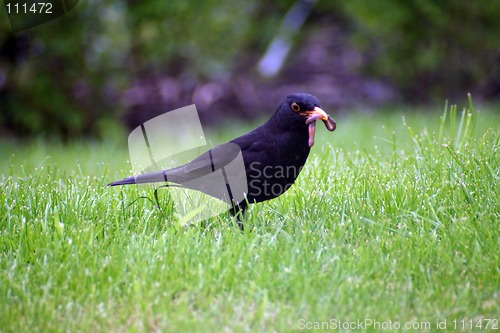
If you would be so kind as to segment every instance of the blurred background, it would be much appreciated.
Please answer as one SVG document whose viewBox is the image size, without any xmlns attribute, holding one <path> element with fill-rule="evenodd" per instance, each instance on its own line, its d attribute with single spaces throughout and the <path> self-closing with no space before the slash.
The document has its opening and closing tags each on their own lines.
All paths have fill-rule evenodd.
<svg viewBox="0 0 500 333">
<path fill-rule="evenodd" d="M 475 102 L 498 103 L 500 95 L 500 1 L 378 0 L 352 0 L 348 1 L 306 0 L 249 1 L 237 0 L 89 0 L 81 2 L 67 14 L 46 24 L 12 34 L 5 8 L 0 8 L 0 137 L 53 137 L 65 140 L 86 137 L 102 138 L 120 123 L 129 129 L 164 112 L 195 103 L 204 124 L 217 124 L 230 119 L 250 119 L 271 115 L 286 94 L 298 91 L 308 92 L 317 96 L 325 109 L 333 116 L 355 109 L 374 110 L 395 106 L 439 104 L 461 102 L 471 92 Z"/>
</svg>

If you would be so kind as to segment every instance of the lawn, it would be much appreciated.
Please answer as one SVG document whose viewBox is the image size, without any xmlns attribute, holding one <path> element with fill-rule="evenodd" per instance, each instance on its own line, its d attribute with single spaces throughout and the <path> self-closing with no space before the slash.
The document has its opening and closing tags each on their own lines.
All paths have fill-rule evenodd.
<svg viewBox="0 0 500 333">
<path fill-rule="evenodd" d="M 330 134 L 318 123 L 316 143 L 296 184 L 283 197 L 254 206 L 247 212 L 246 230 L 242 233 L 227 215 L 201 223 L 182 223 L 170 217 L 167 209 L 156 209 L 152 188 L 133 186 L 109 189 L 105 184 L 128 175 L 126 133 L 118 140 L 63 144 L 40 140 L 25 142 L 3 139 L 0 148 L 0 259 L 0 332 L 279 332 L 324 329 L 336 330 L 433 332 L 438 331 L 494 331 L 500 328 L 500 206 L 499 107 L 476 108 L 466 105 L 467 113 L 455 108 L 399 109 L 384 113 L 331 114 L 338 122 L 338 130 Z M 255 125 L 233 125 L 217 134 L 218 143 L 250 130 Z"/>
</svg>

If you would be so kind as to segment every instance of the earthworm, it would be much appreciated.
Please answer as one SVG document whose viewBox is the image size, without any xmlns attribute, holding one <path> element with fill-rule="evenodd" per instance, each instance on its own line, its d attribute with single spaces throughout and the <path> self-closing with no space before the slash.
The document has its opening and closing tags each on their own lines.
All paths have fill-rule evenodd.
<svg viewBox="0 0 500 333">
<path fill-rule="evenodd" d="M 309 135 L 309 139 L 308 142 L 310 148 L 314 145 L 314 139 L 316 127 L 316 122 L 319 118 L 320 120 L 322 116 L 321 114 L 313 114 L 306 120 L 306 124 L 308 124 Z M 327 120 L 322 119 L 325 124 L 326 128 L 330 131 L 334 131 L 336 128 L 336 123 L 334 119 L 330 116 L 329 115 Z"/>
</svg>

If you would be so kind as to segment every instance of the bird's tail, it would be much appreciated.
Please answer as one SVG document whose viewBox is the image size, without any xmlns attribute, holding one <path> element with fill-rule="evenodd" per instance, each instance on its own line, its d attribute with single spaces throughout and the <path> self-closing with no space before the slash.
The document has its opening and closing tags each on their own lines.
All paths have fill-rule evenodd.
<svg viewBox="0 0 500 333">
<path fill-rule="evenodd" d="M 162 171 L 157 171 L 139 175 L 126 178 L 122 180 L 109 183 L 108 186 L 116 186 L 123 185 L 138 184 L 149 183 L 160 182 L 164 182 L 168 181 L 167 178 L 166 170 L 160 170 Z"/>
</svg>

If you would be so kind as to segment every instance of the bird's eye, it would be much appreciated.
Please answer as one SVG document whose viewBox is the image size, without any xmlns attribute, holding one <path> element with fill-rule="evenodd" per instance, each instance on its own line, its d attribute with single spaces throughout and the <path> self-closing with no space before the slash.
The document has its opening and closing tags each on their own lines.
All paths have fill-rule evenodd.
<svg viewBox="0 0 500 333">
<path fill-rule="evenodd" d="M 296 112 L 299 112 L 300 110 L 300 106 L 295 102 L 294 101 L 291 105 L 292 110 Z"/>
</svg>

